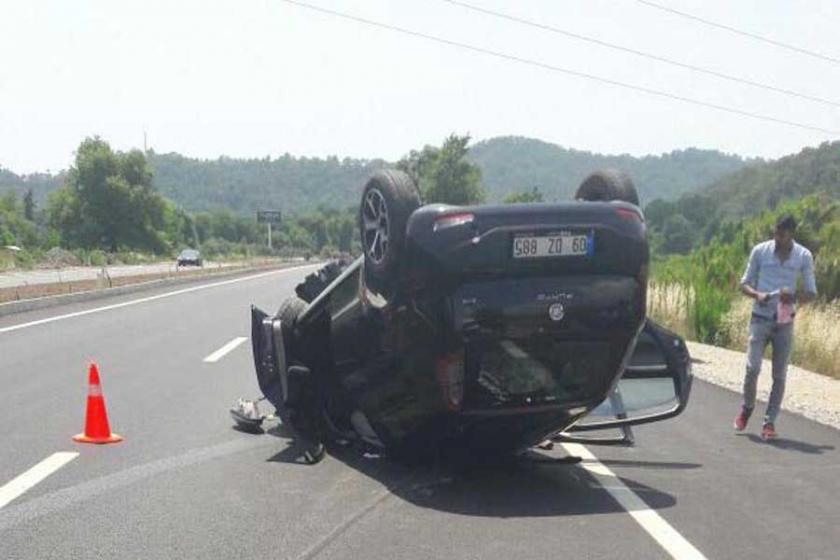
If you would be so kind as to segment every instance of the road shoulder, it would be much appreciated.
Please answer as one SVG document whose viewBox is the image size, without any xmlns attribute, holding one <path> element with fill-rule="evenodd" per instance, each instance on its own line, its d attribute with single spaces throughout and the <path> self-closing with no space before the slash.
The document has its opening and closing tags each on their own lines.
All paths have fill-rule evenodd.
<svg viewBox="0 0 840 560">
<path fill-rule="evenodd" d="M 801 415 L 819 423 L 840 429 L 840 381 L 791 365 L 789 367 L 783 407 L 787 411 Z M 746 356 L 740 352 L 694 342 L 686 342 L 694 362 L 692 371 L 700 379 L 739 393 L 742 389 Z M 764 360 L 758 383 L 758 398 L 764 402 L 768 399 L 772 382 L 771 365 L 770 360 Z"/>
<path fill-rule="evenodd" d="M 215 279 L 234 277 L 262 271 L 284 269 L 302 265 L 296 262 L 269 262 L 267 263 L 254 263 L 241 266 L 215 269 L 187 275 L 174 277 L 159 278 L 155 275 L 151 275 L 147 278 L 139 276 L 135 282 L 127 282 L 117 287 L 105 288 L 93 288 L 78 292 L 19 300 L 15 301 L 0 303 L 0 317 L 12 315 L 70 304 L 96 301 L 122 295 L 127 295 L 154 290 L 158 288 L 193 284 Z"/>
</svg>

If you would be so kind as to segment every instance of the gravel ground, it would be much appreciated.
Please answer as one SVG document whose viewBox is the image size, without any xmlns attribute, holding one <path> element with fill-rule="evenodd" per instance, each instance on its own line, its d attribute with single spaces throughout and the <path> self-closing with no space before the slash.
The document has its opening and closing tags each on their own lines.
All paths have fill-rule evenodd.
<svg viewBox="0 0 840 560">
<path fill-rule="evenodd" d="M 788 370 L 786 388 L 783 407 L 787 411 L 799 414 L 814 421 L 840 429 L 840 381 L 791 365 Z M 686 342 L 694 362 L 693 371 L 696 377 L 734 391 L 740 393 L 742 389 L 746 356 L 743 353 L 693 342 Z M 764 360 L 758 383 L 758 399 L 766 403 L 772 383 L 770 360 Z M 757 409 L 757 414 L 763 415 L 763 410 Z M 737 411 L 732 411 L 733 419 Z"/>
</svg>

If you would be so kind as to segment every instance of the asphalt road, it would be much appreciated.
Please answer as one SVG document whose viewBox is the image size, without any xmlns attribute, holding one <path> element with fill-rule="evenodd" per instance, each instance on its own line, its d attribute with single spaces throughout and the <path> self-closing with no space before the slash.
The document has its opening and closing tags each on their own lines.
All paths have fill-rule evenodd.
<svg viewBox="0 0 840 560">
<path fill-rule="evenodd" d="M 234 431 L 226 409 L 239 397 L 258 395 L 247 340 L 211 364 L 203 360 L 236 338 L 249 336 L 249 303 L 273 310 L 307 270 L 286 270 L 195 286 L 166 297 L 172 289 L 0 318 L 0 446 L 0 488 L 56 452 L 77 452 L 78 456 L 0 508 L 0 559 L 94 558 L 410 558 L 671 558 L 642 522 L 652 516 L 708 558 L 840 558 L 840 432 L 785 413 L 778 425 L 784 437 L 772 445 L 759 442 L 753 425 L 745 435 L 733 435 L 729 424 L 739 401 L 734 393 L 697 381 L 688 411 L 676 420 L 636 429 L 636 448 L 587 447 L 599 460 L 577 465 L 488 466 L 467 471 L 436 467 L 409 467 L 347 453 L 310 467 L 299 463 L 280 429 L 256 436 Z M 126 441 L 112 446 L 79 445 L 70 440 L 82 427 L 86 388 L 86 362 L 93 359 L 99 364 L 111 425 Z M 642 501 L 628 512 L 626 502 L 615 500 L 625 485 Z M 604 466 L 620 477 L 613 483 L 595 472 Z"/>
</svg>

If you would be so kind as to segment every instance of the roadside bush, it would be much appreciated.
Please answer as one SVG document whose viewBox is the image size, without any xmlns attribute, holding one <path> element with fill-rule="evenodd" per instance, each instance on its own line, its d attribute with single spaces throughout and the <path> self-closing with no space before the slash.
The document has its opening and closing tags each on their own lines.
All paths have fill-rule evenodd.
<svg viewBox="0 0 840 560">
<path fill-rule="evenodd" d="M 78 266 L 82 264 L 82 262 L 77 255 L 70 251 L 57 247 L 53 247 L 44 253 L 42 262 L 47 265 L 53 268 L 58 268 L 72 266 Z"/>
<path fill-rule="evenodd" d="M 804 305 L 798 310 L 794 325 L 795 332 L 791 362 L 807 369 L 840 379 L 840 329 L 835 328 L 840 322 L 840 300 L 826 304 Z M 723 319 L 721 326 L 721 333 L 727 342 L 726 347 L 744 352 L 747 347 L 752 302 L 745 297 L 736 301 Z M 770 357 L 769 347 L 765 356 Z"/>
<path fill-rule="evenodd" d="M 72 251 L 80 263 L 86 266 L 103 266 L 109 263 L 109 255 L 101 250 L 95 250 L 77 249 Z"/>
<path fill-rule="evenodd" d="M 143 253 L 121 249 L 114 253 L 109 255 L 109 264 L 114 264 L 133 265 L 153 263 L 159 261 L 162 256 L 150 253 Z"/>
<path fill-rule="evenodd" d="M 108 258 L 107 254 L 103 251 L 99 250 L 95 250 L 90 252 L 88 260 L 88 264 L 92 266 L 105 266 L 108 262 Z"/>
<path fill-rule="evenodd" d="M 320 258 L 327 259 L 333 257 L 339 254 L 340 252 L 338 248 L 332 245 L 325 245 L 320 252 Z"/>
<path fill-rule="evenodd" d="M 0 271 L 8 270 L 15 267 L 15 263 L 14 258 L 10 251 L 0 248 Z"/>
<path fill-rule="evenodd" d="M 30 251 L 26 250 L 22 250 L 14 253 L 14 262 L 16 268 L 27 269 L 31 269 L 34 267 L 36 260 L 34 255 Z"/>
<path fill-rule="evenodd" d="M 226 256 L 244 256 L 246 252 L 241 244 L 232 242 L 225 239 L 215 238 L 209 238 L 201 245 L 201 251 L 204 257 L 215 259 Z"/>
<path fill-rule="evenodd" d="M 690 326 L 690 336 L 704 342 L 728 345 L 729 330 L 723 329 L 724 316 L 730 311 L 732 300 L 739 295 L 738 285 L 753 245 L 771 238 L 773 224 L 782 213 L 792 213 L 800 223 L 796 236 L 798 242 L 809 248 L 815 255 L 818 290 L 823 301 L 829 301 L 840 296 L 840 205 L 813 196 L 794 202 L 788 203 L 749 221 L 726 225 L 711 242 L 688 255 L 653 261 L 652 278 L 658 285 L 679 284 L 692 294 L 685 313 Z"/>
</svg>

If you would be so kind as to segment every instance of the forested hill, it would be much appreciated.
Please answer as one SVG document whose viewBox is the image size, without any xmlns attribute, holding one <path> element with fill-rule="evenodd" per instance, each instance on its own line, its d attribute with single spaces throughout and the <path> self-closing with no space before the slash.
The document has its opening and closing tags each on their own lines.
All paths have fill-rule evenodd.
<svg viewBox="0 0 840 560">
<path fill-rule="evenodd" d="M 382 160 L 298 158 L 286 155 L 277 159 L 236 159 L 198 160 L 174 154 L 150 154 L 150 161 L 155 171 L 155 183 L 161 193 L 193 211 L 222 206 L 249 213 L 259 206 L 284 208 L 292 211 L 310 209 L 322 205 L 344 207 L 356 204 L 363 182 L 372 172 L 390 164 Z M 498 202 L 508 194 L 538 187 L 548 201 L 569 199 L 584 176 L 595 169 L 613 167 L 629 172 L 639 189 L 643 203 L 655 198 L 674 199 L 684 193 L 700 188 L 742 168 L 749 163 L 739 157 L 716 152 L 693 149 L 637 158 L 628 155 L 610 156 L 566 149 L 534 139 L 511 137 L 502 137 L 478 143 L 470 149 L 469 159 L 481 169 L 483 183 L 490 202 Z"/>
<path fill-rule="evenodd" d="M 645 212 L 655 246 L 662 253 L 684 253 L 709 241 L 725 226 L 776 208 L 785 202 L 798 200 L 809 195 L 820 195 L 828 201 L 840 201 L 840 142 L 822 144 L 815 148 L 805 148 L 801 152 L 772 161 L 756 164 L 720 179 L 699 192 L 685 194 L 675 201 L 655 200 L 646 205 Z"/>
<path fill-rule="evenodd" d="M 10 171 L 0 167 L 0 195 L 10 192 L 14 192 L 22 199 L 31 188 L 35 200 L 40 201 L 45 200 L 48 193 L 62 186 L 64 181 L 64 173 L 54 175 L 46 173 L 36 173 L 28 175 L 18 175 Z"/>
<path fill-rule="evenodd" d="M 500 137 L 474 144 L 470 152 L 470 159 L 481 168 L 483 184 L 491 200 L 502 199 L 507 193 L 538 187 L 547 200 L 569 199 L 582 179 L 594 169 L 615 168 L 629 173 L 637 187 L 643 205 L 656 198 L 674 199 L 687 192 L 701 188 L 754 162 L 734 155 L 728 155 L 718 151 L 702 150 L 691 148 L 657 156 L 634 157 L 627 155 L 605 155 L 565 148 L 535 139 L 519 137 Z"/>
<path fill-rule="evenodd" d="M 294 157 L 287 154 L 275 159 L 237 159 L 222 157 L 215 160 L 201 160 L 174 154 L 157 154 L 150 152 L 147 157 L 154 172 L 154 184 L 162 194 L 191 211 L 227 208 L 242 213 L 251 213 L 258 209 L 275 208 L 297 213 L 323 206 L 334 208 L 343 208 L 357 204 L 364 182 L 374 172 L 389 164 L 381 160 L 339 159 L 335 157 L 321 158 Z"/>
<path fill-rule="evenodd" d="M 718 202 L 720 218 L 735 218 L 756 215 L 768 209 L 774 209 L 781 201 L 795 199 L 811 194 L 824 193 L 833 199 L 840 200 L 840 141 L 830 143 L 825 143 L 815 148 L 806 148 L 797 154 L 790 155 L 771 162 L 762 163 L 721 178 L 706 189 L 704 194 Z"/>
<path fill-rule="evenodd" d="M 364 182 L 374 171 L 393 164 L 380 159 L 320 158 L 295 157 L 287 154 L 278 158 L 240 159 L 225 157 L 209 160 L 186 157 L 176 153 L 160 154 L 151 151 L 146 155 L 154 173 L 153 183 L 161 193 L 190 212 L 224 208 L 251 215 L 257 208 L 278 208 L 296 215 L 319 207 L 345 208 L 356 204 Z M 568 149 L 537 140 L 518 137 L 501 137 L 477 143 L 471 148 L 469 158 L 480 168 L 488 202 L 498 202 L 508 195 L 538 187 L 546 201 L 569 199 L 585 174 L 599 168 L 612 167 L 627 171 L 637 184 L 644 204 L 655 198 L 674 199 L 685 192 L 700 188 L 750 163 L 738 157 L 715 152 L 691 149 L 658 156 L 609 156 Z M 49 192 L 61 186 L 64 177 L 44 174 L 22 177 L 0 169 L 0 194 L 14 189 L 21 197 L 31 186 L 36 201 L 41 205 Z"/>
</svg>

